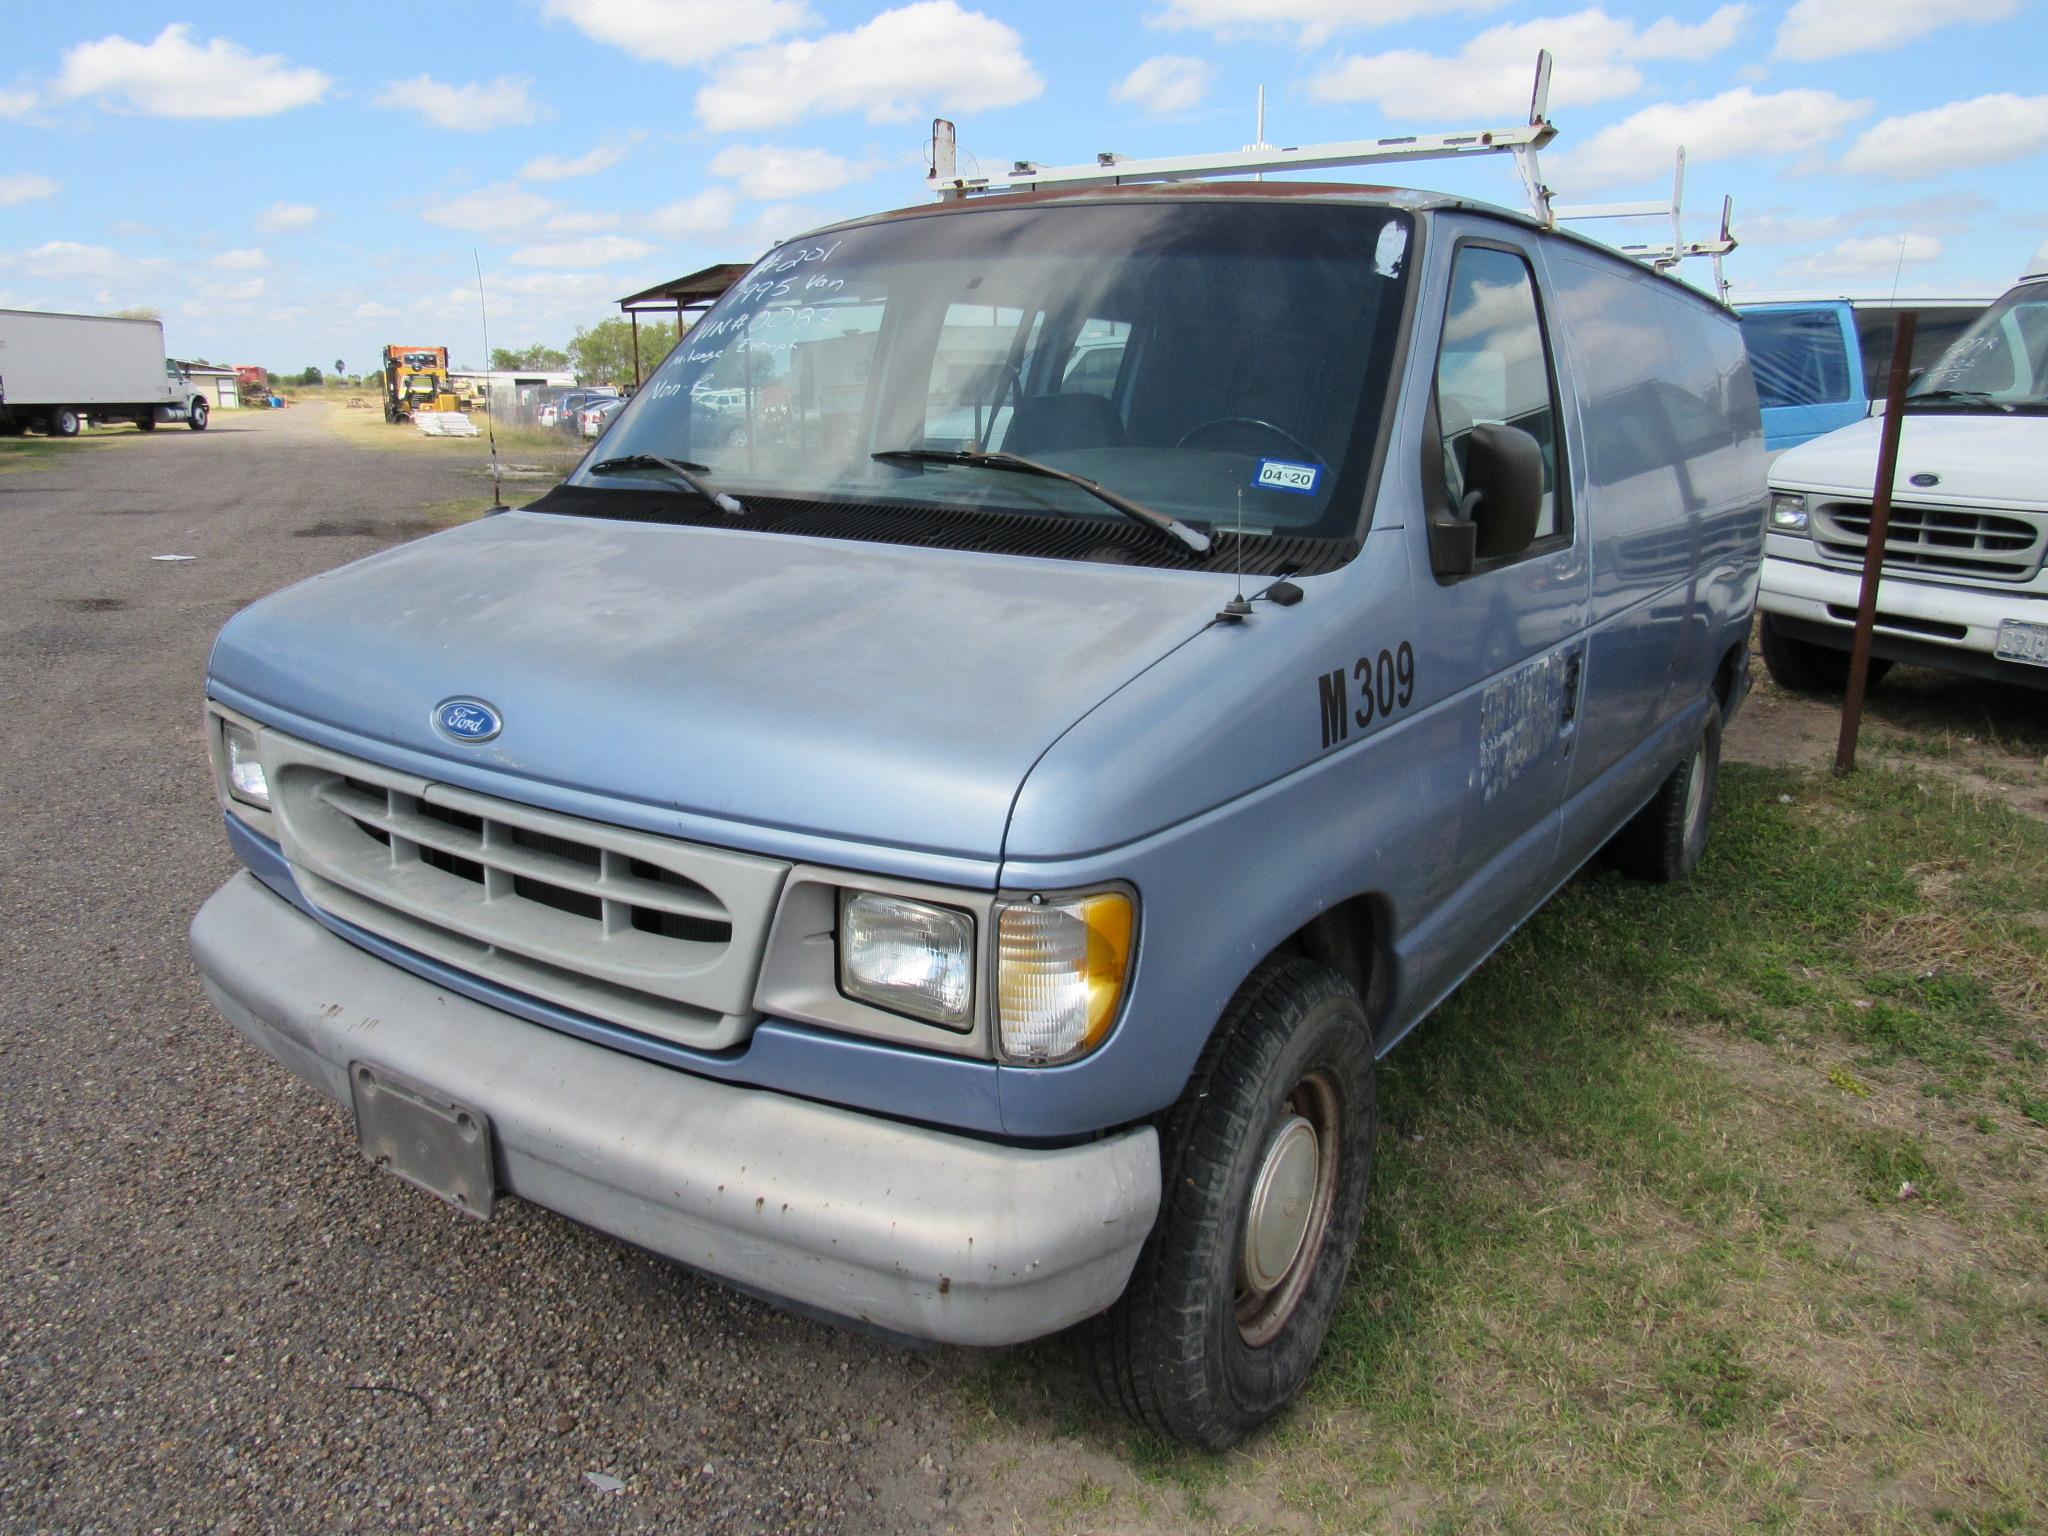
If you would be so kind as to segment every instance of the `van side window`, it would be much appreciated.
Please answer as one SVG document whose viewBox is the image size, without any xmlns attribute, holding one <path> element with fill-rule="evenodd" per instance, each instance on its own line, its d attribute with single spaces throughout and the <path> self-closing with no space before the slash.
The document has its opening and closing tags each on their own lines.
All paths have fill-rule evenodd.
<svg viewBox="0 0 2048 1536">
<path fill-rule="evenodd" d="M 1532 272 L 1523 256 L 1503 249 L 1469 244 L 1458 251 L 1452 267 L 1451 290 L 1436 373 L 1436 400 L 1443 442 L 1445 480 L 1454 504 L 1463 493 L 1465 456 L 1471 429 L 1483 424 L 1505 424 L 1533 436 L 1544 454 L 1544 493 L 1535 535 L 1536 545 L 1564 531 L 1557 492 L 1559 472 L 1559 412 Z"/>
</svg>

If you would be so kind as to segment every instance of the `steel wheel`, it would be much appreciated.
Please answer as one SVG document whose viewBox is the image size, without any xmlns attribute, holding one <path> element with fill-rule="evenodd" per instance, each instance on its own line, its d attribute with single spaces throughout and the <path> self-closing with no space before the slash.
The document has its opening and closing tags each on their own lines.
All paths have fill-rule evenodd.
<svg viewBox="0 0 2048 1536">
<path fill-rule="evenodd" d="M 1247 1204 L 1240 1243 L 1235 1304 L 1238 1330 L 1246 1343 L 1255 1348 L 1268 1344 L 1290 1320 L 1313 1272 L 1326 1235 L 1338 1180 L 1341 1140 L 1341 1111 L 1336 1093 L 1324 1073 L 1312 1073 L 1286 1096 L 1294 1114 L 1280 1125 L 1269 1140 Z"/>
</svg>

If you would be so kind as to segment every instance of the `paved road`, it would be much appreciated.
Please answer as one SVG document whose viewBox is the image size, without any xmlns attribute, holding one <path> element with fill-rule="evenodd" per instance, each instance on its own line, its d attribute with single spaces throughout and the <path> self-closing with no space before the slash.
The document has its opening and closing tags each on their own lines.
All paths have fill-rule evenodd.
<svg viewBox="0 0 2048 1536">
<path fill-rule="evenodd" d="M 961 1452 L 944 1356 L 917 1356 L 783 1315 L 527 1206 L 478 1225 L 361 1164 L 345 1117 L 235 1037 L 204 1000 L 184 950 L 189 916 L 232 868 L 209 783 L 199 721 L 203 666 L 211 636 L 242 603 L 416 530 L 417 508 L 480 492 L 471 445 L 449 444 L 451 458 L 347 446 L 310 410 L 215 419 L 215 428 L 84 448 L 0 478 L 0 1198 L 0 1529 L 867 1531 L 947 1524 Z M 624 1492 L 598 1492 L 587 1472 L 623 1478 Z"/>
</svg>

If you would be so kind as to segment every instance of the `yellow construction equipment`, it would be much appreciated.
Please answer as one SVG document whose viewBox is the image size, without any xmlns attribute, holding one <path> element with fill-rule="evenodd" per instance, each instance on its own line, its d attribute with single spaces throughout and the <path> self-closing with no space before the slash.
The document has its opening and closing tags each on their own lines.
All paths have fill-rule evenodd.
<svg viewBox="0 0 2048 1536">
<path fill-rule="evenodd" d="M 384 349 L 384 409 L 388 422 L 410 421 L 416 411 L 457 411 L 460 403 L 450 380 L 448 348 L 388 345 Z"/>
</svg>

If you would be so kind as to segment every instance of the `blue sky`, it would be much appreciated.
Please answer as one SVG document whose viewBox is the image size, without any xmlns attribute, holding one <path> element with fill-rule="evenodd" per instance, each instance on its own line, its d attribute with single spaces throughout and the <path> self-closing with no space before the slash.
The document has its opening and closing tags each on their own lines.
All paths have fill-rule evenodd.
<svg viewBox="0 0 2048 1536">
<path fill-rule="evenodd" d="M 1735 5 L 1450 3 L 1445 0 L 1042 0 L 1032 5 L 961 0 L 573 0 L 181 10 L 158 3 L 8 7 L 0 71 L 0 306 L 98 311 L 143 304 L 162 311 L 172 353 L 286 368 L 368 365 L 386 341 L 451 344 L 460 360 L 480 357 L 471 250 L 482 253 L 496 343 L 563 342 L 631 290 L 717 260 L 740 260 L 830 218 L 921 201 L 926 132 L 934 111 L 957 118 L 962 151 L 984 165 L 1233 149 L 1251 140 L 1256 88 L 1268 90 L 1268 140 L 1288 144 L 1516 122 L 1524 111 L 1536 46 L 1557 55 L 1546 177 L 1563 203 L 1649 197 L 1668 187 L 1672 149 L 1687 145 L 1689 234 L 1707 235 L 1724 191 L 1736 197 L 1736 291 L 1998 292 L 2048 234 L 2048 29 L 2039 0 L 1767 0 Z M 1386 178 L 1518 204 L 1512 162 L 1491 158 Z M 1651 228 L 1605 225 L 1607 238 L 1652 238 Z"/>
</svg>

